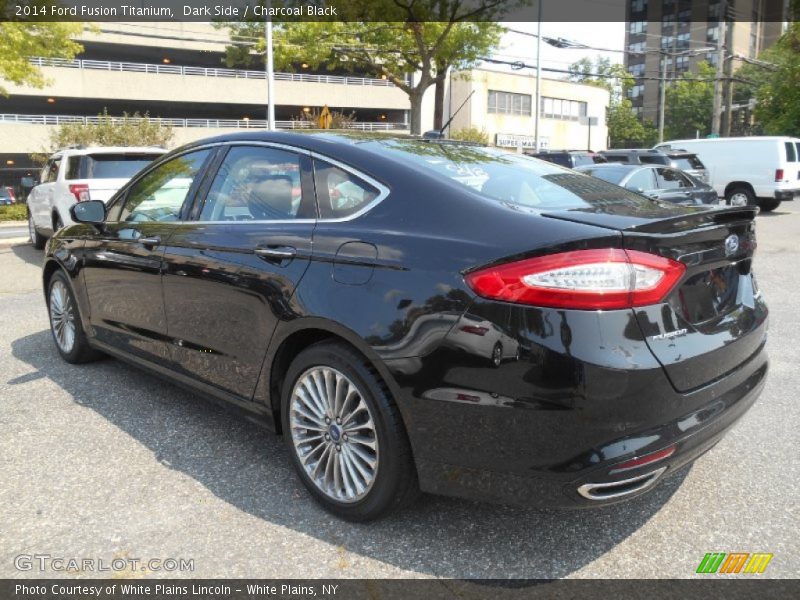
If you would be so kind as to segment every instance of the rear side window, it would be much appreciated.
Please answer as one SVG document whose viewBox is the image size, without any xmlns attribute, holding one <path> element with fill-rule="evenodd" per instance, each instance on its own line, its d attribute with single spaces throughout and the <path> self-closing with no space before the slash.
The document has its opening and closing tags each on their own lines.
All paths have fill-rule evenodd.
<svg viewBox="0 0 800 600">
<path fill-rule="evenodd" d="M 326 219 L 348 217 L 363 209 L 379 197 L 381 191 L 369 183 L 347 171 L 325 161 L 314 160 L 314 172 L 317 196 L 319 203 L 321 218 Z"/>
<path fill-rule="evenodd" d="M 72 179 L 129 179 L 161 155 L 159 154 L 136 154 L 128 153 L 108 154 L 102 154 L 86 155 L 70 158 L 67 178 Z"/>
<path fill-rule="evenodd" d="M 646 191 L 654 189 L 655 187 L 654 168 L 645 168 L 635 173 L 634 173 L 625 185 L 626 188 L 635 191 L 641 190 Z"/>
<path fill-rule="evenodd" d="M 679 169 L 684 170 L 691 170 L 704 169 L 705 167 L 703 163 L 695 156 L 691 155 L 692 156 L 681 157 L 677 157 L 673 159 L 673 166 Z"/>
<path fill-rule="evenodd" d="M 797 154 L 795 144 L 791 142 L 785 142 L 786 161 L 791 162 L 797 162 Z"/>
<path fill-rule="evenodd" d="M 658 189 L 672 189 L 689 188 L 693 187 L 692 183 L 689 180 L 676 170 L 667 168 L 659 168 L 657 171 Z"/>
</svg>

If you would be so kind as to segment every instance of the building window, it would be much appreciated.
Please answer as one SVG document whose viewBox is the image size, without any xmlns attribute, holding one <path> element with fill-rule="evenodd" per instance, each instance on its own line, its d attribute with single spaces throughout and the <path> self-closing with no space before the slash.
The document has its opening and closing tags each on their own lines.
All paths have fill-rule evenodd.
<svg viewBox="0 0 800 600">
<path fill-rule="evenodd" d="M 644 90 L 644 84 L 636 84 L 638 85 L 631 86 L 628 91 L 628 97 L 632 99 L 637 98 L 643 94 Z"/>
<path fill-rule="evenodd" d="M 721 6 L 720 2 L 709 3 L 707 22 L 717 22 L 720 20 L 721 12 Z"/>
<path fill-rule="evenodd" d="M 629 30 L 630 34 L 642 34 L 647 32 L 647 21 L 632 21 L 629 25 Z"/>
<path fill-rule="evenodd" d="M 637 13 L 647 10 L 648 0 L 631 0 L 630 5 L 630 9 L 632 13 Z"/>
<path fill-rule="evenodd" d="M 679 11 L 677 19 L 681 28 L 689 27 L 688 26 L 691 20 L 691 10 L 689 9 Z"/>
<path fill-rule="evenodd" d="M 587 116 L 587 103 L 585 102 L 563 99 L 543 97 L 541 103 L 541 116 L 548 118 L 577 121 L 582 117 Z"/>
<path fill-rule="evenodd" d="M 488 112 L 491 114 L 508 114 L 530 116 L 531 114 L 532 99 L 531 95 L 489 90 L 488 103 Z"/>
<path fill-rule="evenodd" d="M 637 78 L 643 76 L 645 71 L 645 63 L 639 63 L 637 64 L 629 65 L 628 70 L 632 76 Z"/>
<path fill-rule="evenodd" d="M 718 54 L 714 52 L 710 53 L 706 53 L 706 59 L 709 64 L 713 66 L 716 66 L 718 58 Z"/>
<path fill-rule="evenodd" d="M 672 36 L 663 36 L 661 39 L 661 47 L 662 49 L 671 48 L 673 45 L 675 38 Z"/>
<path fill-rule="evenodd" d="M 719 26 L 715 25 L 707 28 L 707 32 L 706 41 L 709 43 L 716 43 L 719 39 Z"/>
<path fill-rule="evenodd" d="M 687 71 L 689 67 L 689 56 L 680 56 L 675 58 L 676 70 L 682 72 Z"/>
<path fill-rule="evenodd" d="M 677 43 L 676 45 L 678 49 L 688 49 L 690 46 L 691 36 L 690 32 L 686 32 L 678 34 L 677 38 Z"/>
<path fill-rule="evenodd" d="M 646 49 L 646 42 L 638 42 L 629 44 L 628 49 L 630 53 L 643 53 Z"/>
</svg>

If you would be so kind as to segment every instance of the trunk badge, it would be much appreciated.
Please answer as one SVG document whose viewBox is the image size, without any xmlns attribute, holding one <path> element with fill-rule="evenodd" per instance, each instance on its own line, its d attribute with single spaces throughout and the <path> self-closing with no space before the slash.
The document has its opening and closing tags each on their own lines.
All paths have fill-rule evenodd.
<svg viewBox="0 0 800 600">
<path fill-rule="evenodd" d="M 739 247 L 739 237 L 735 234 L 731 234 L 726 238 L 724 243 L 725 251 L 726 256 L 732 255 L 738 251 Z"/>
<path fill-rule="evenodd" d="M 685 327 L 674 331 L 662 333 L 654 336 L 650 336 L 650 339 L 656 341 L 662 340 L 666 340 L 681 336 L 686 335 L 688 331 Z"/>
</svg>

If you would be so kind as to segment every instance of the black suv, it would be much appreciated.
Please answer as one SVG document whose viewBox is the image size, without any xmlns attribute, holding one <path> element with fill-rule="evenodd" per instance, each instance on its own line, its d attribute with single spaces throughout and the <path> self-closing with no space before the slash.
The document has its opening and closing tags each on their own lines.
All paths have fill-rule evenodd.
<svg viewBox="0 0 800 600">
<path fill-rule="evenodd" d="M 594 152 L 577 150 L 549 150 L 538 152 L 525 152 L 526 155 L 530 156 L 569 168 L 607 162 L 605 158 Z"/>
<path fill-rule="evenodd" d="M 705 166 L 695 154 L 682 150 L 670 150 L 666 151 L 650 149 L 614 149 L 599 152 L 609 162 L 614 162 L 630 164 L 659 164 L 679 169 L 706 183 L 710 180 Z"/>
</svg>

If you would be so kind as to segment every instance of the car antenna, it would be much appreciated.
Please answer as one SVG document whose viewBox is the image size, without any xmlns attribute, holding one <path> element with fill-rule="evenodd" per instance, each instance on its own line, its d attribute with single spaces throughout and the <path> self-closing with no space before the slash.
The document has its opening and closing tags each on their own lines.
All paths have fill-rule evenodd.
<svg viewBox="0 0 800 600">
<path fill-rule="evenodd" d="M 465 104 L 469 101 L 471 97 L 475 92 L 473 89 L 472 91 L 453 114 L 452 114 L 448 120 L 442 127 L 439 131 L 440 138 L 444 136 L 444 132 L 451 123 L 454 118 L 458 114 Z"/>
</svg>

